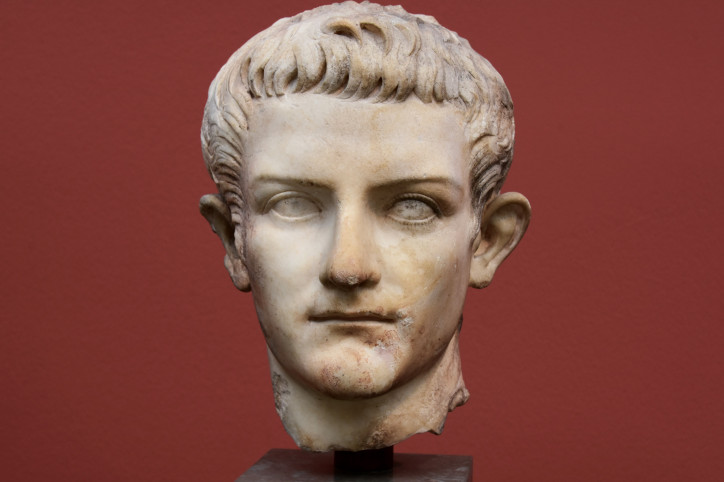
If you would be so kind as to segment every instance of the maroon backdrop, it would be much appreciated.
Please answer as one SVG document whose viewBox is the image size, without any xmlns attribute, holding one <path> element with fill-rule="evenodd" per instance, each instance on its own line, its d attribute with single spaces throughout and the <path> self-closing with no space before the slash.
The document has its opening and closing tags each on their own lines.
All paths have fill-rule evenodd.
<svg viewBox="0 0 724 482">
<path fill-rule="evenodd" d="M 463 36 L 501 71 L 516 101 L 517 141 L 515 160 L 506 189 L 526 193 L 533 205 L 533 220 L 527 236 L 487 290 L 470 292 L 462 343 L 463 365 L 472 400 L 450 416 L 443 436 L 419 435 L 399 445 L 398 451 L 473 454 L 476 481 L 724 481 L 724 344 L 721 248 L 724 169 L 722 71 L 724 8 L 721 1 L 407 1 L 407 10 L 430 14 Z M 271 447 L 293 447 L 274 411 L 263 342 L 249 296 L 235 291 L 222 265 L 223 249 L 197 211 L 198 197 L 214 189 L 200 158 L 199 127 L 208 84 L 228 56 L 253 34 L 280 18 L 317 5 L 310 1 L 263 0 L 198 2 L 180 1 L 33 2 L 4 0 L 0 6 L 1 160 L 0 188 L 2 248 L 0 362 L 0 479 L 16 481 L 60 480 L 231 481 Z"/>
</svg>

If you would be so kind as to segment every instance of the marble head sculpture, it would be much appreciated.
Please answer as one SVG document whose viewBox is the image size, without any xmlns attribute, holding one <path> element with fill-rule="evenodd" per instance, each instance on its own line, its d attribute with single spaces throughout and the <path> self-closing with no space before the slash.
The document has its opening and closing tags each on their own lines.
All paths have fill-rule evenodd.
<svg viewBox="0 0 724 482">
<path fill-rule="evenodd" d="M 441 433 L 447 413 L 469 399 L 461 374 L 458 341 L 467 286 L 482 288 L 489 284 L 498 266 L 519 242 L 529 222 L 530 206 L 520 193 L 499 193 L 512 160 L 514 135 L 513 104 L 499 73 L 464 40 L 429 16 L 409 14 L 401 8 L 349 2 L 316 8 L 277 22 L 244 44 L 219 71 L 209 90 L 201 134 L 204 159 L 219 193 L 202 197 L 200 209 L 222 241 L 226 252 L 224 263 L 237 289 L 253 293 L 257 315 L 267 343 L 276 408 L 287 431 L 301 448 L 317 451 L 379 449 L 421 432 Z"/>
</svg>

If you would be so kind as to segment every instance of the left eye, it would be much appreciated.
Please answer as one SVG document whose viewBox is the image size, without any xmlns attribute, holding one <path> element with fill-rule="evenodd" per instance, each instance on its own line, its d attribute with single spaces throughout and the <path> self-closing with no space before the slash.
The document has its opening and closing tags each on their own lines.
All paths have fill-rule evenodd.
<svg viewBox="0 0 724 482">
<path fill-rule="evenodd" d="M 389 216 L 398 221 L 405 223 L 423 223 L 431 220 L 437 216 L 437 212 L 432 206 L 432 200 L 428 201 L 416 198 L 405 198 L 396 201 L 388 212 Z"/>
<path fill-rule="evenodd" d="M 312 200 L 304 196 L 284 194 L 282 195 L 273 197 L 268 204 L 268 209 L 283 218 L 294 220 L 300 220 L 312 217 L 320 213 L 321 211 L 318 205 Z"/>
</svg>

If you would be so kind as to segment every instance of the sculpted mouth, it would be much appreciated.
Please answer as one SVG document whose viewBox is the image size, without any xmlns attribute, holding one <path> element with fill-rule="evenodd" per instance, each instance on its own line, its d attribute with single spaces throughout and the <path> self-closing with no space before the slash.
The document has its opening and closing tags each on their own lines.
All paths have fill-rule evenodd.
<svg viewBox="0 0 724 482">
<path fill-rule="evenodd" d="M 355 312 L 326 312 L 309 316 L 309 320 L 313 322 L 394 322 L 396 318 L 374 311 L 359 311 Z"/>
</svg>

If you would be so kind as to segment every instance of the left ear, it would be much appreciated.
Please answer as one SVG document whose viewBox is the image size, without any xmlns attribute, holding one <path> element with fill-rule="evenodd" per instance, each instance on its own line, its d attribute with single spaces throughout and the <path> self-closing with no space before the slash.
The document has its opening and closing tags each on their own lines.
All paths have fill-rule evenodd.
<svg viewBox="0 0 724 482">
<path fill-rule="evenodd" d="M 481 222 L 480 230 L 474 242 L 474 251 L 470 271 L 470 286 L 477 288 L 483 288 L 489 285 L 497 268 L 513 250 L 522 238 L 528 226 L 531 215 L 531 208 L 527 199 L 522 194 L 510 192 L 499 195 L 485 208 Z"/>
<path fill-rule="evenodd" d="M 234 284 L 240 291 L 250 291 L 251 287 L 247 269 L 244 263 L 240 252 L 241 246 L 236 244 L 237 238 L 234 225 L 228 206 L 218 194 L 207 194 L 202 197 L 199 205 L 201 213 L 208 221 L 212 229 L 220 238 L 224 246 L 226 253 L 224 260 L 224 264 L 229 273 Z"/>
</svg>

